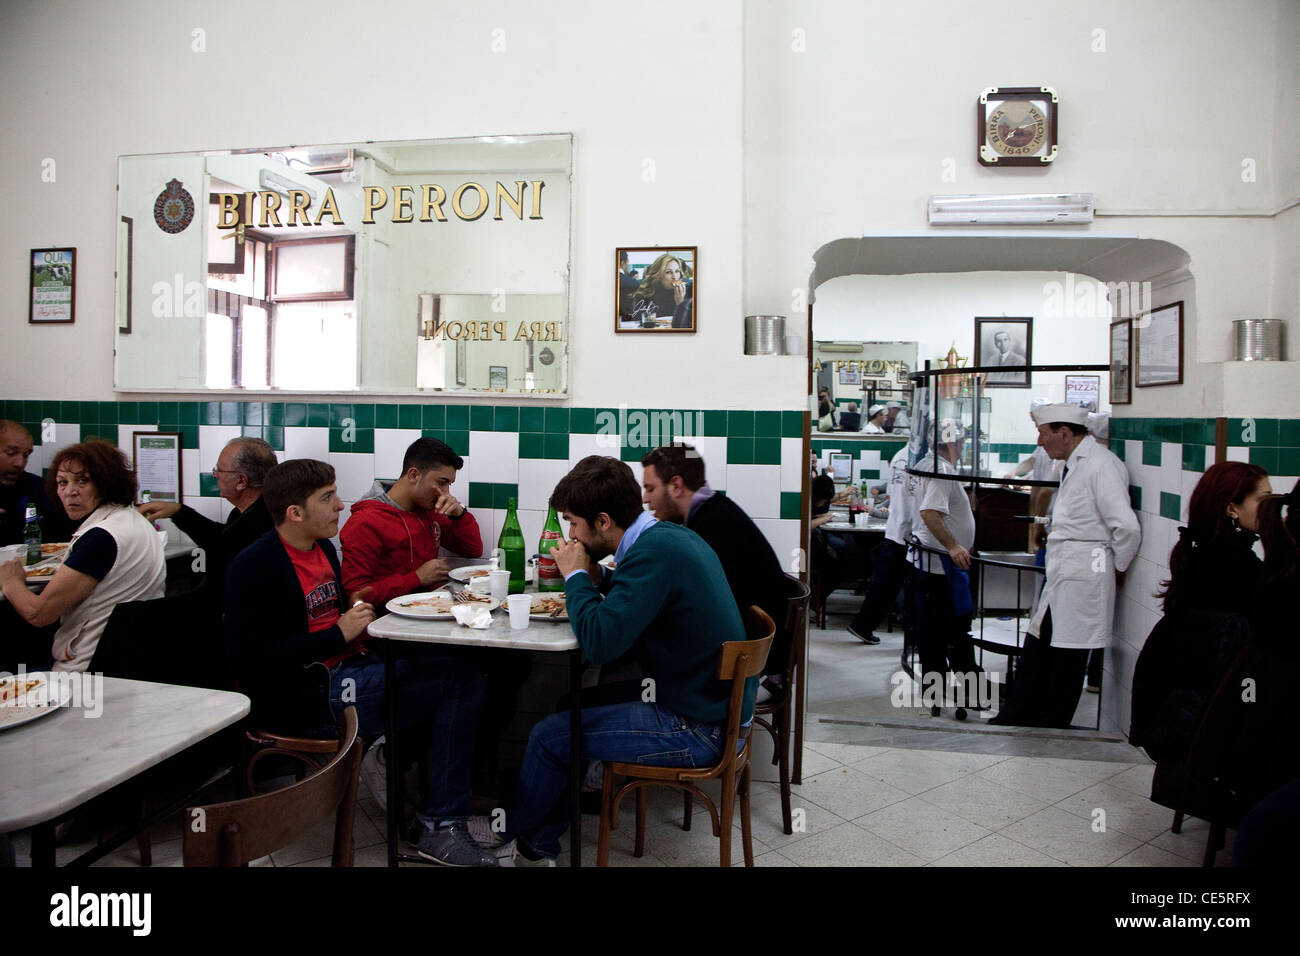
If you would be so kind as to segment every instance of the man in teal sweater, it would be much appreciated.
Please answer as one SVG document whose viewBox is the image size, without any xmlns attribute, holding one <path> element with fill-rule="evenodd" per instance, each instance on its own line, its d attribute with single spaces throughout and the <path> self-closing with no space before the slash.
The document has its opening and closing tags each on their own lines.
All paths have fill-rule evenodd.
<svg viewBox="0 0 1300 956">
<path fill-rule="evenodd" d="M 665 766 L 709 766 L 721 759 L 730 685 L 716 678 L 720 646 L 747 636 L 723 569 L 714 551 L 698 535 L 681 526 L 660 522 L 642 509 L 640 489 L 628 464 L 613 458 L 589 456 L 558 483 L 549 502 L 570 525 L 571 538 L 552 552 L 565 579 L 566 600 L 572 627 L 586 657 L 595 665 L 611 661 L 637 645 L 647 677 L 638 700 L 582 710 L 582 759 L 623 761 Z M 520 772 L 518 797 L 507 831 L 516 838 L 517 853 L 529 862 L 555 858 L 567 823 L 562 801 L 571 757 L 567 714 L 546 717 L 533 728 Z M 751 679 L 745 693 L 742 722 L 752 717 L 756 681 Z M 617 570 L 603 569 L 597 562 L 612 553 Z"/>
</svg>

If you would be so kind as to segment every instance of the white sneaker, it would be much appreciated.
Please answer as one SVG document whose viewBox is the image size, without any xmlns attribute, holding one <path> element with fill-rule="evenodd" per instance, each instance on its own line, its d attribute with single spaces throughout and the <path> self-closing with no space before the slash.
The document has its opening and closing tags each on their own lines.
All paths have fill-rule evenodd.
<svg viewBox="0 0 1300 956">
<path fill-rule="evenodd" d="M 467 824 L 470 835 L 480 846 L 490 849 L 494 849 L 502 846 L 506 843 L 499 834 L 492 829 L 490 817 L 482 815 L 468 817 Z"/>
<path fill-rule="evenodd" d="M 386 813 L 387 809 L 387 781 L 385 751 L 385 738 L 380 736 L 368 749 L 363 757 L 360 776 L 381 810 Z"/>
</svg>

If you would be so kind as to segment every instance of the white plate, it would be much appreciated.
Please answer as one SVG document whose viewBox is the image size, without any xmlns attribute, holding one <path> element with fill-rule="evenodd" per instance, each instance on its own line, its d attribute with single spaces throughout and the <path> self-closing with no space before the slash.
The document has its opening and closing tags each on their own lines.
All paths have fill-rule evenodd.
<svg viewBox="0 0 1300 956">
<path fill-rule="evenodd" d="M 405 595 L 392 599 L 385 606 L 389 612 L 405 617 L 432 620 L 454 620 L 451 609 L 455 604 L 450 591 L 443 590 L 417 593 Z M 489 599 L 489 602 L 475 602 L 474 606 L 480 606 L 492 610 L 500 606 L 500 602 Z M 419 604 L 414 602 L 438 601 L 437 605 Z"/>
<path fill-rule="evenodd" d="M 21 701 L 7 700 L 0 704 L 0 730 L 7 730 L 27 723 L 54 712 L 68 702 L 60 698 L 60 683 L 56 680 L 51 682 L 49 673 L 37 672 L 22 674 L 24 682 L 38 682 L 28 689 Z M 18 679 L 12 676 L 0 681 L 0 697 L 7 688 L 12 694 L 12 683 Z"/>
<path fill-rule="evenodd" d="M 530 620 L 541 621 L 568 622 L 567 605 L 565 612 L 552 618 L 548 612 L 532 611 L 529 616 Z M 548 598 L 556 598 L 565 605 L 565 592 L 560 592 L 542 592 L 534 593 L 533 598 L 534 606 L 540 600 Z"/>
<path fill-rule="evenodd" d="M 453 580 L 463 584 L 467 584 L 474 579 L 485 576 L 486 572 L 492 570 L 492 564 L 482 564 L 480 565 L 471 565 L 453 569 L 448 572 L 449 577 Z"/>
</svg>

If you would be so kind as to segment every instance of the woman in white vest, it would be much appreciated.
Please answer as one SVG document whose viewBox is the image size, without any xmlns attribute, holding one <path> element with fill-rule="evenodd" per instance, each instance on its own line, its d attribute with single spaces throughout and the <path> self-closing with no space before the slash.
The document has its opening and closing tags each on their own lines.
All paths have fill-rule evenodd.
<svg viewBox="0 0 1300 956">
<path fill-rule="evenodd" d="M 56 454 L 47 479 L 72 522 L 80 522 L 64 561 L 39 596 L 26 589 L 26 574 L 20 558 L 0 566 L 0 582 L 5 596 L 28 622 L 39 628 L 60 621 L 52 646 L 53 670 L 84 671 L 89 664 L 112 610 L 118 603 L 158 598 L 164 595 L 165 565 L 162 545 L 151 523 L 133 509 L 137 482 L 120 450 L 106 441 L 91 441 L 66 447 Z"/>
</svg>

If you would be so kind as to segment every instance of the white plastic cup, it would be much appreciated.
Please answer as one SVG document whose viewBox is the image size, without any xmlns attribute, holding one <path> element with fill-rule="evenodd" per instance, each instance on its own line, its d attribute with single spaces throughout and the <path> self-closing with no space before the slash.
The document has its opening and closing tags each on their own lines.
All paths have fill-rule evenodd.
<svg viewBox="0 0 1300 956">
<path fill-rule="evenodd" d="M 0 547 L 0 564 L 7 563 L 17 557 L 25 557 L 27 548 L 25 544 L 15 544 L 15 545 Z"/>
<path fill-rule="evenodd" d="M 487 577 L 489 582 L 489 591 L 491 598 L 499 604 L 504 603 L 508 595 L 510 574 L 507 569 L 492 570 Z"/>
<path fill-rule="evenodd" d="M 526 629 L 529 625 L 529 617 L 531 610 L 533 595 L 528 593 L 508 595 L 507 602 L 511 629 Z"/>
</svg>

